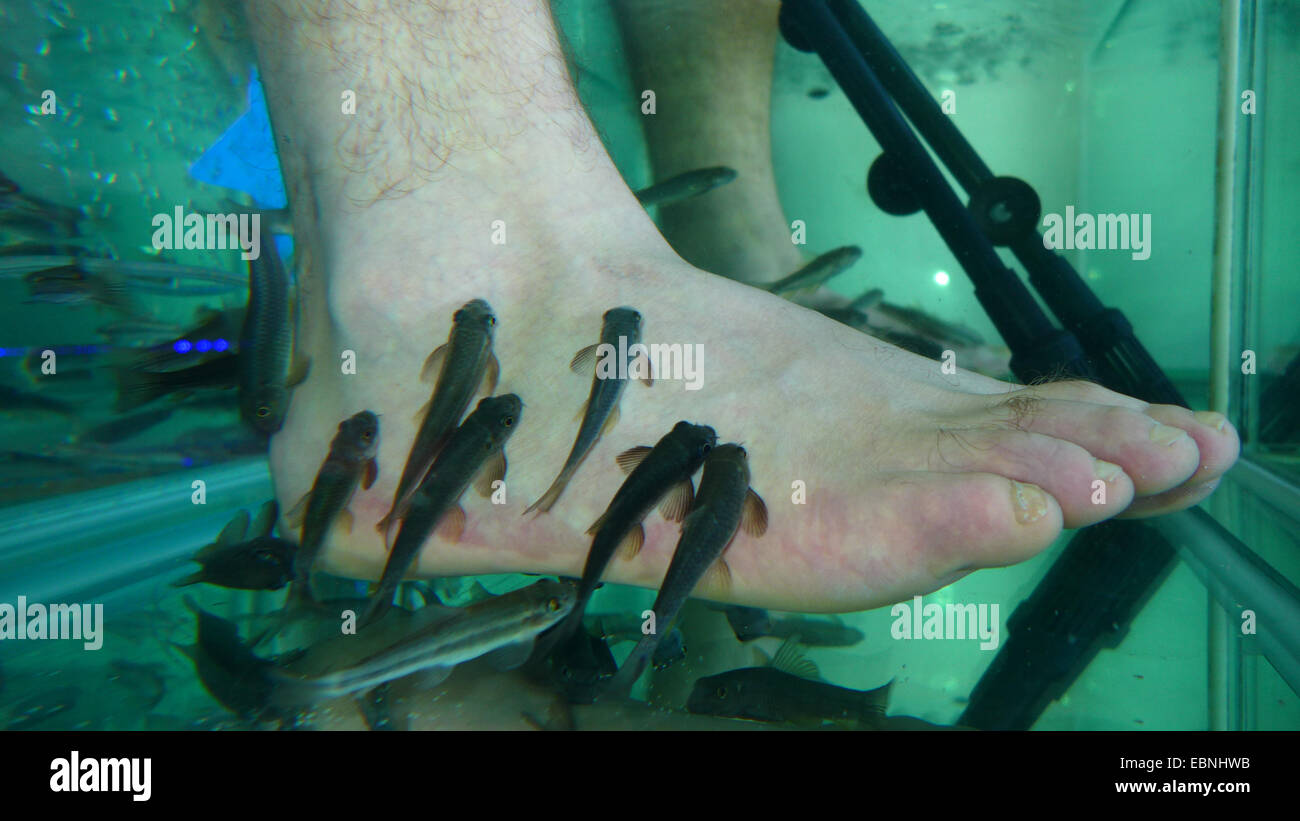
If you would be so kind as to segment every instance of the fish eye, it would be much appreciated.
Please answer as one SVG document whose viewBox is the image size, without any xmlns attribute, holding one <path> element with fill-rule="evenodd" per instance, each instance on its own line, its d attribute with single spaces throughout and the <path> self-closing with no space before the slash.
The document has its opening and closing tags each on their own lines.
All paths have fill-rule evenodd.
<svg viewBox="0 0 1300 821">
<path fill-rule="evenodd" d="M 259 405 L 255 411 L 256 416 L 263 419 L 269 416 L 271 412 L 270 406 L 264 405 Z"/>
<path fill-rule="evenodd" d="M 502 421 L 503 426 L 509 428 L 514 424 L 515 419 L 513 415 L 510 415 L 505 417 Z"/>
<path fill-rule="evenodd" d="M 489 326 L 495 326 L 496 320 L 494 315 L 489 314 L 487 318 Z"/>
<path fill-rule="evenodd" d="M 258 560 L 264 562 L 273 562 L 275 558 L 274 554 L 267 550 L 260 550 L 254 555 Z"/>
<path fill-rule="evenodd" d="M 558 599 L 553 597 L 546 602 L 546 609 L 551 612 L 556 612 L 562 608 Z"/>
<path fill-rule="evenodd" d="M 701 448 L 701 452 L 704 454 L 708 454 L 712 448 L 710 444 L 704 443 Z"/>
<path fill-rule="evenodd" d="M 727 695 L 727 688 L 724 686 L 720 686 L 716 688 L 715 693 L 716 697 L 720 699 L 725 699 Z"/>
</svg>

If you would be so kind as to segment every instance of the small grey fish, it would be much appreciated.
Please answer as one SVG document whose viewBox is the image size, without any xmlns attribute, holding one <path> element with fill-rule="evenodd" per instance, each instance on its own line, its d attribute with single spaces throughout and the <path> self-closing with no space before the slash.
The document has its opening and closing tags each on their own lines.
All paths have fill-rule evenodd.
<svg viewBox="0 0 1300 821">
<path fill-rule="evenodd" d="M 691 478 L 716 443 L 716 434 L 713 428 L 680 420 L 653 448 L 641 446 L 626 451 L 617 458 L 618 464 L 629 474 L 602 515 L 587 531 L 593 538 L 579 583 L 574 613 L 556 638 L 569 634 L 581 625 L 583 612 L 613 556 L 621 548 L 628 557 L 636 556 L 644 542 L 643 519 L 663 500 L 662 512 L 669 521 L 681 521 L 690 509 L 694 495 Z"/>
<path fill-rule="evenodd" d="M 545 493 L 524 511 L 525 515 L 535 510 L 546 512 L 557 502 L 579 467 L 601 436 L 616 425 L 619 417 L 618 403 L 628 381 L 627 376 L 639 367 L 642 371 L 641 379 L 648 385 L 653 383 L 648 361 L 643 357 L 626 362 L 617 362 L 618 352 L 630 350 L 641 341 L 642 319 L 640 313 L 629 307 L 618 307 L 604 313 L 600 342 L 582 349 L 573 359 L 570 368 L 580 374 L 595 365 L 590 392 L 581 414 L 581 425 L 571 450 L 559 474 Z M 597 364 L 597 358 L 602 345 L 609 354 Z"/>
<path fill-rule="evenodd" d="M 9 716 L 8 722 L 2 729 L 8 731 L 33 729 L 56 716 L 71 710 L 77 703 L 82 694 L 80 688 L 70 687 L 61 687 L 47 690 L 10 704 L 8 708 Z"/>
<path fill-rule="evenodd" d="M 637 199 L 646 208 L 657 205 L 663 205 L 691 198 L 731 182 L 738 175 L 734 169 L 721 166 L 693 170 L 676 175 L 668 179 L 651 185 L 635 192 Z"/>
<path fill-rule="evenodd" d="M 745 449 L 735 443 L 730 443 L 713 448 L 706 459 L 694 508 L 683 521 L 681 535 L 653 606 L 657 631 L 642 638 L 610 684 L 609 691 L 616 695 L 626 695 L 639 677 L 676 617 L 681 607 L 710 568 L 720 574 L 724 584 L 729 577 L 723 554 L 740 528 L 755 538 L 765 533 L 767 523 L 766 507 L 759 496 L 749 487 L 750 475 Z"/>
<path fill-rule="evenodd" d="M 119 684 L 142 700 L 143 704 L 137 706 L 138 712 L 148 712 L 160 703 L 166 692 L 166 684 L 161 664 L 141 664 L 119 659 L 115 659 L 110 662 L 111 675 L 107 681 L 111 684 Z"/>
<path fill-rule="evenodd" d="M 110 444 L 130 439 L 167 420 L 174 413 L 174 408 L 164 407 L 110 420 L 88 429 L 77 436 L 76 441 L 80 443 Z"/>
<path fill-rule="evenodd" d="M 291 597 L 304 596 L 310 598 L 309 575 L 315 559 L 335 521 L 339 519 L 350 532 L 352 517 L 347 509 L 359 485 L 364 489 L 370 489 L 378 474 L 379 418 L 367 409 L 340 423 L 327 455 L 316 476 L 312 487 L 286 518 L 292 526 L 295 520 L 300 523 L 300 544 L 295 562 L 296 573 L 300 580 L 291 591 Z"/>
<path fill-rule="evenodd" d="M 68 403 L 4 385 L 0 385 L 0 412 L 17 411 L 44 411 L 56 413 L 66 416 L 75 415 L 76 409 Z"/>
<path fill-rule="evenodd" d="M 733 605 L 729 605 L 722 608 L 737 639 L 741 641 L 747 641 L 771 634 L 772 622 L 770 615 L 767 610 L 763 609 Z"/>
<path fill-rule="evenodd" d="M 57 352 L 58 347 L 37 346 L 30 347 L 22 362 L 21 370 L 34 384 L 41 384 L 43 380 L 62 381 L 76 381 L 81 382 L 93 380 L 97 369 L 92 365 L 87 365 L 80 356 L 73 359 L 74 364 L 69 367 L 67 354 L 60 354 L 55 360 L 57 366 L 54 373 L 44 373 L 46 358 L 43 353 L 48 350 Z"/>
<path fill-rule="evenodd" d="M 248 590 L 278 590 L 295 578 L 294 559 L 297 549 L 294 543 L 269 535 L 275 524 L 275 509 L 272 502 L 264 506 L 250 532 L 248 514 L 242 511 L 227 524 L 215 542 L 202 548 L 192 559 L 203 567 L 189 576 L 172 583 L 175 588 L 203 582 L 229 588 Z"/>
<path fill-rule="evenodd" d="M 185 366 L 196 361 L 191 346 L 199 341 L 205 340 L 214 343 L 225 341 L 231 354 L 238 351 L 238 339 L 245 310 L 241 308 L 219 311 L 203 308 L 196 312 L 196 325 L 186 329 L 174 338 L 143 350 L 128 361 L 127 366 L 138 370 L 153 371 L 171 370 L 179 366 Z M 220 355 L 224 351 L 216 350 L 213 356 Z"/>
<path fill-rule="evenodd" d="M 365 624 L 373 623 L 391 607 L 393 594 L 428 538 L 444 517 L 450 518 L 450 539 L 455 541 L 463 530 L 464 512 L 457 503 L 477 473 L 479 492 L 490 495 L 492 482 L 505 477 L 506 466 L 504 446 L 516 428 L 522 412 L 522 402 L 515 394 L 482 399 L 476 408 L 454 432 L 437 457 L 414 494 L 385 566 L 370 608 L 364 619 Z"/>
<path fill-rule="evenodd" d="M 131 314 L 131 306 L 126 287 L 120 283 L 98 275 L 87 273 L 80 264 L 71 264 L 32 272 L 24 276 L 30 295 L 29 303 L 45 303 L 75 305 L 98 304 L 123 313 Z"/>
<path fill-rule="evenodd" d="M 119 413 L 131 410 L 171 393 L 204 389 L 234 388 L 237 383 L 241 366 L 241 356 L 225 352 L 188 367 L 175 370 L 153 371 L 130 366 L 112 368 L 117 385 L 117 395 L 114 410 Z"/>
<path fill-rule="evenodd" d="M 130 341 L 142 339 L 154 340 L 158 338 L 173 339 L 183 332 L 183 328 L 173 323 L 137 317 L 109 323 L 96 328 L 96 333 L 115 341 Z"/>
<path fill-rule="evenodd" d="M 848 307 L 849 309 L 857 311 L 866 311 L 880 303 L 883 298 L 883 290 L 879 288 L 873 288 L 864 293 L 852 301 Z"/>
<path fill-rule="evenodd" d="M 274 434 L 281 428 L 288 408 L 291 387 L 305 379 L 307 368 L 306 360 L 294 361 L 290 279 L 269 232 L 262 232 L 259 257 L 249 260 L 249 299 L 239 343 L 239 383 L 241 416 L 257 431 L 266 435 Z"/>
<path fill-rule="evenodd" d="M 863 632 L 832 618 L 819 618 L 795 615 L 781 616 L 772 616 L 767 610 L 733 605 L 709 605 L 714 609 L 724 612 L 738 640 L 743 642 L 769 636 L 784 638 L 798 636 L 804 646 L 853 646 L 863 639 Z"/>
<path fill-rule="evenodd" d="M 791 724 L 806 728 L 814 728 L 828 723 L 854 729 L 874 728 L 882 725 L 892 683 L 867 691 L 852 690 L 809 678 L 816 675 L 816 668 L 792 652 L 793 641 L 787 640 L 770 666 L 737 669 L 697 680 L 687 701 L 687 710 L 692 713 Z M 791 668 L 791 664 L 802 665 L 805 669 Z"/>
<path fill-rule="evenodd" d="M 24 207 L 0 209 L 0 229 L 19 234 L 34 240 L 45 242 L 58 242 L 81 236 L 77 226 L 80 219 L 68 221 L 48 212 L 34 211 Z"/>
<path fill-rule="evenodd" d="M 657 646 L 652 656 L 651 665 L 656 670 L 663 670 L 686 657 L 686 649 L 683 634 L 679 628 L 673 627 Z"/>
<path fill-rule="evenodd" d="M 275 663 L 256 656 L 240 639 L 237 628 L 232 622 L 203 610 L 187 595 L 184 602 L 196 616 L 196 644 L 192 646 L 173 645 L 191 659 L 201 684 L 213 698 L 236 715 L 253 720 L 271 717 L 270 696 L 272 688 L 269 672 Z"/>
<path fill-rule="evenodd" d="M 948 345 L 974 347 L 985 343 L 983 337 L 968 328 L 941 320 L 919 309 L 902 307 L 881 301 L 874 309 L 882 315 L 907 326 L 918 335 L 933 341 L 940 346 Z"/>
<path fill-rule="evenodd" d="M 496 319 L 489 304 L 483 299 L 473 299 L 456 311 L 447 343 L 434 350 L 426 360 L 421 377 L 428 382 L 436 372 L 437 380 L 429 402 L 421 412 L 416 436 L 396 488 L 391 509 L 377 524 L 377 529 L 387 537 L 392 526 L 403 517 L 417 487 L 453 433 L 477 391 L 483 384 L 488 395 L 494 390 L 499 376 L 499 364 L 493 352 L 493 341 Z"/>
<path fill-rule="evenodd" d="M 834 619 L 818 618 L 799 616 L 786 616 L 773 619 L 769 635 L 781 638 L 799 637 L 804 646 L 842 647 L 855 645 L 863 640 L 863 632 Z"/>
<path fill-rule="evenodd" d="M 834 249 L 819 256 L 795 272 L 767 286 L 767 290 L 773 294 L 780 295 L 802 290 L 815 288 L 825 283 L 849 268 L 862 257 L 861 247 L 850 245 Z"/>
<path fill-rule="evenodd" d="M 425 674 L 422 684 L 431 688 L 447 678 L 457 665 L 488 655 L 501 670 L 520 666 L 530 656 L 536 636 L 558 622 L 572 610 L 575 588 L 569 583 L 543 579 L 527 587 L 456 610 L 447 609 L 439 619 L 383 649 L 344 668 L 304 676 L 294 671 L 312 667 L 313 660 L 307 656 L 271 673 L 276 689 L 274 701 L 285 704 L 297 704 L 359 692 L 420 671 Z"/>
</svg>

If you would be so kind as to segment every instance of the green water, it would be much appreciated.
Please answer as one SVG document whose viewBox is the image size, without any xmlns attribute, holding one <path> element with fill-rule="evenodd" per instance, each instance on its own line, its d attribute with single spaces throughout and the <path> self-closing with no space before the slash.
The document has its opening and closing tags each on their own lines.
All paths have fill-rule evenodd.
<svg viewBox="0 0 1300 821">
<path fill-rule="evenodd" d="M 1142 342 L 1196 408 L 1209 404 L 1219 10 L 1214 0 L 1139 0 L 1119 19 L 1120 1 L 925 2 L 864 4 L 934 95 L 957 91 L 956 124 L 997 174 L 1019 176 L 1037 188 L 1045 212 L 1151 212 L 1160 253 L 1140 261 L 1116 252 L 1073 251 L 1066 256 L 1104 303 L 1124 310 Z M 176 206 L 217 210 L 236 192 L 193 180 L 187 169 L 245 109 L 250 51 L 239 24 L 217 2 L 15 2 L 0 11 L 0 169 L 27 193 L 84 210 L 85 249 L 128 261 L 159 262 L 141 225 Z M 86 492 L 117 494 L 123 509 L 172 476 L 183 490 L 193 469 L 255 458 L 260 446 L 240 425 L 233 392 L 179 407 L 165 421 L 119 443 L 87 443 L 84 431 L 118 417 L 100 328 L 113 318 L 101 306 L 29 304 L 21 274 L 6 273 L 0 261 L 0 383 L 68 403 L 76 412 L 0 411 L 0 519 L 15 531 L 32 505 L 66 505 L 69 517 L 85 509 Z M 236 508 L 252 509 L 272 492 L 264 468 L 255 462 L 235 501 L 195 523 L 169 520 L 150 531 L 117 533 L 100 548 L 150 543 L 169 557 L 90 589 L 105 606 L 104 648 L 89 653 L 77 642 L 0 642 L 0 725 L 29 729 L 237 729 L 247 726 L 205 692 L 181 646 L 194 643 L 194 620 L 169 582 L 188 570 L 183 552 L 209 542 Z M 863 260 L 830 287 L 846 297 L 883 287 L 887 299 L 971 328 L 995 347 L 1000 341 L 953 257 L 926 219 L 887 217 L 870 202 L 864 179 L 880 149 L 819 59 L 780 43 L 773 82 L 772 139 L 776 180 L 785 214 L 814 226 L 806 257 L 849 243 L 865 249 Z M 1300 351 L 1295 305 L 1300 304 L 1300 236 L 1292 228 L 1300 170 L 1293 140 L 1300 109 L 1290 101 L 1300 69 L 1300 12 L 1291 1 L 1263 2 L 1267 28 L 1257 57 L 1260 106 L 1251 156 L 1252 209 L 1240 227 L 1250 246 L 1235 277 L 1234 344 L 1258 355 L 1258 374 L 1231 376 L 1230 417 L 1243 433 L 1244 453 L 1296 489 L 1296 438 L 1258 439 L 1260 396 Z M 1121 645 L 1103 652 L 1035 724 L 1036 729 L 1202 729 L 1212 726 L 1215 604 L 1195 574 L 1180 562 L 1138 615 Z M 993 655 L 974 641 L 893 641 L 889 608 L 837 617 L 865 637 L 852 647 L 813 647 L 806 650 L 827 682 L 862 690 L 894 681 L 889 712 L 954 724 Z M 554 12 L 571 48 L 579 93 L 618 168 L 633 189 L 653 182 L 638 106 L 612 12 L 603 0 L 563 0 Z M 1293 583 L 1300 583 L 1298 514 L 1265 503 L 1230 477 L 1205 509 Z M 926 603 L 997 602 L 1004 639 L 1007 618 L 1034 588 L 1074 533 L 1067 531 L 1050 550 L 1014 567 L 981 571 L 924 598 Z M 1300 700 L 1262 656 L 1247 646 L 1238 701 L 1248 729 L 1300 729 Z M 284 593 L 249 593 L 199 585 L 184 592 L 253 635 L 280 606 Z M 241 308 L 247 291 L 233 288 L 202 296 L 141 293 L 134 298 L 141 314 L 182 327 L 194 325 L 197 311 Z M 50 543 L 45 554 L 0 555 L 1 568 L 39 568 L 78 591 L 78 561 L 56 561 L 65 545 Z M 27 352 L 58 347 L 61 368 L 90 367 L 89 378 L 50 387 L 23 369 Z M 638 612 L 653 602 L 653 591 L 605 585 L 590 612 Z M 246 269 L 233 251 L 183 251 L 162 258 L 243 278 Z M 482 577 L 494 595 L 523 586 L 528 576 Z M 161 334 L 115 346 L 115 355 L 172 338 Z M 58 114 L 39 113 L 44 89 L 57 92 Z M 32 238 L 0 225 L 0 244 L 11 246 Z M 358 595 L 354 582 L 337 579 L 336 593 Z M 0 603 L 24 591 L 0 586 Z M 780 641 L 765 638 L 760 644 L 770 656 Z M 699 622 L 722 616 L 698 608 Z"/>
</svg>

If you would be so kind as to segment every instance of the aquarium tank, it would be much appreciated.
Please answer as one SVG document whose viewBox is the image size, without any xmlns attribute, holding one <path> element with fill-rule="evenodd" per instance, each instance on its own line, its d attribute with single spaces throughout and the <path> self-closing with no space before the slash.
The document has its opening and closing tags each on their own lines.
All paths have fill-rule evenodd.
<svg viewBox="0 0 1300 821">
<path fill-rule="evenodd" d="M 676 540 L 734 550 L 778 528 L 800 483 L 763 471 L 763 438 L 740 425 L 752 413 L 800 426 L 804 396 L 773 389 L 729 418 L 673 417 L 718 427 L 689 494 L 633 514 L 616 505 L 660 450 L 621 434 L 651 379 L 547 375 L 581 415 L 545 420 L 503 347 L 542 330 L 514 325 L 507 291 L 430 308 L 431 339 L 449 349 L 402 379 L 429 402 L 330 408 L 309 445 L 280 438 L 312 409 L 311 382 L 367 366 L 360 344 L 341 345 L 340 363 L 301 357 L 303 327 L 336 321 L 342 303 L 309 296 L 315 212 L 285 137 L 285 61 L 233 0 L 13 0 L 0 11 L 0 728 L 14 730 L 461 729 L 747 729 L 1300 730 L 1300 237 L 1291 225 L 1300 179 L 1293 137 L 1300 127 L 1300 5 L 1290 0 L 860 0 L 701 4 L 694 12 L 628 0 L 553 0 L 555 58 L 546 75 L 572 85 L 598 139 L 624 181 L 687 262 L 773 293 L 773 310 L 823 316 L 923 357 L 993 379 L 1032 384 L 1078 375 L 1150 402 L 1224 413 L 1241 438 L 1241 454 L 1212 495 L 1179 512 L 1064 529 L 1049 548 L 857 610 L 811 596 L 776 599 L 693 570 L 665 624 L 658 594 Z M 531 509 L 528 529 L 513 560 L 470 558 L 434 573 L 425 539 L 474 541 L 482 516 L 521 517 L 562 463 L 540 465 L 527 431 L 554 425 L 559 461 L 588 424 L 599 441 L 557 507 L 613 511 L 592 527 Z M 754 177 L 741 161 L 665 141 L 664 129 L 725 114 L 744 150 L 762 155 L 770 198 L 734 199 L 735 211 L 767 208 L 791 236 L 760 278 L 740 276 L 717 260 L 756 259 L 758 251 L 724 253 L 742 221 L 701 204 Z M 628 547 L 610 523 L 625 515 L 658 568 L 574 592 L 590 544 Z M 630 290 L 575 332 L 568 356 L 612 328 L 664 322 Z M 749 61 L 763 67 L 759 115 L 706 90 L 733 87 Z M 694 99 L 652 94 L 643 78 L 658 71 L 702 90 Z M 541 482 L 505 499 L 502 451 Z M 731 342 L 748 351 L 790 342 L 759 325 Z M 608 487 L 591 481 L 597 460 L 609 471 L 617 453 L 626 467 Z M 210 230 L 260 228 L 254 249 Z M 498 194 L 531 197 L 521 169 Z M 388 530 L 373 525 L 404 497 L 407 505 Z M 570 559 L 548 556 L 546 539 L 567 539 Z M 707 166 L 675 180 L 674 156 Z M 500 224 L 505 249 L 525 230 Z M 622 401 L 622 423 L 597 416 Z M 386 103 L 367 122 L 386 128 Z M 704 306 L 721 323 L 727 302 Z"/>
</svg>

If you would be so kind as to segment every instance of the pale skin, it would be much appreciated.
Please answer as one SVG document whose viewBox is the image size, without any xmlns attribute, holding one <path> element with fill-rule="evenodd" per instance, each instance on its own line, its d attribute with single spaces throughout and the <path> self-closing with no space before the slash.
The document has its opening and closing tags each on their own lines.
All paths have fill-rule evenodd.
<svg viewBox="0 0 1300 821">
<path fill-rule="evenodd" d="M 1146 403 L 1077 381 L 1025 388 L 965 372 L 945 376 L 936 365 L 759 290 L 700 271 L 675 254 L 624 184 L 572 91 L 546 6 L 539 1 L 310 3 L 271 0 L 248 4 L 301 250 L 301 350 L 314 361 L 308 380 L 296 389 L 284 428 L 271 442 L 271 465 L 282 510 L 308 489 L 339 421 L 364 408 L 381 414 L 380 476 L 352 505 L 355 525 L 334 533 L 317 566 L 340 575 L 377 579 L 387 556 L 374 525 L 386 512 L 431 386 L 418 380 L 424 357 L 446 340 L 454 310 L 476 296 L 488 300 L 497 313 L 496 352 L 502 367 L 497 393 L 516 392 L 526 405 L 507 452 L 506 505 L 466 494 L 467 526 L 459 542 L 430 538 L 411 577 L 519 571 L 579 575 L 591 539 L 584 534 L 623 479 L 613 456 L 634 445 L 653 444 L 681 418 L 714 426 L 721 441 L 740 441 L 748 451 L 754 489 L 768 502 L 770 526 L 761 539 L 739 534 L 726 555 L 732 582 L 697 591 L 710 598 L 786 610 L 824 612 L 864 610 L 937 589 L 977 569 L 1019 562 L 1040 553 L 1067 527 L 1079 527 L 1121 514 L 1145 517 L 1187 507 L 1206 497 L 1239 453 L 1236 431 L 1219 416 Z M 552 512 L 523 518 L 522 509 L 544 492 L 569 451 L 590 381 L 567 371 L 574 352 L 597 339 L 604 310 L 630 304 L 645 317 L 645 341 L 704 345 L 704 389 L 665 379 L 625 391 L 620 424 L 597 444 Z M 607 581 L 657 587 L 676 543 L 677 527 L 652 513 L 640 557 L 612 562 Z M 791 504 L 791 484 L 806 482 L 807 504 Z M 356 374 L 341 374 L 343 351 L 356 352 Z M 356 114 L 340 113 L 345 89 L 356 94 Z M 1098 476 L 1106 483 L 1106 503 L 1091 501 Z M 495 221 L 505 224 L 505 244 L 492 243 Z M 773 190 L 760 226 L 771 226 Z"/>
</svg>

